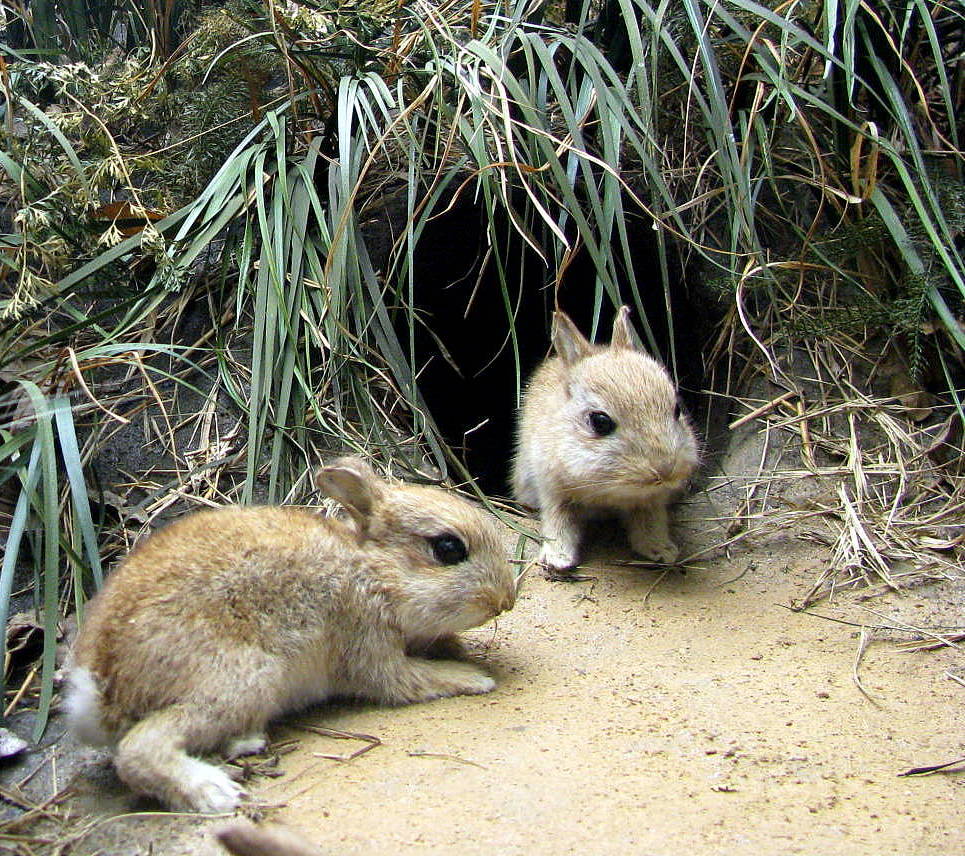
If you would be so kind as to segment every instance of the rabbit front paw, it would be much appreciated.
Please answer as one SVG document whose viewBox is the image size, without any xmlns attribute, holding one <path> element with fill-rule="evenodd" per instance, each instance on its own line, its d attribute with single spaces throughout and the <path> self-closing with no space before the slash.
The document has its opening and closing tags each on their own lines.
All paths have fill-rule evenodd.
<svg viewBox="0 0 965 856">
<path fill-rule="evenodd" d="M 567 549 L 555 541 L 545 541 L 542 546 L 539 559 L 540 563 L 552 574 L 557 574 L 571 570 L 579 564 L 579 558 L 575 549 Z"/>
<path fill-rule="evenodd" d="M 574 568 L 579 562 L 579 549 L 581 534 L 580 520 L 573 508 L 565 504 L 547 501 L 543 505 L 540 521 L 542 544 L 540 555 L 540 563 L 546 568 L 551 576 Z"/>
<path fill-rule="evenodd" d="M 450 660 L 425 660 L 415 657 L 409 657 L 408 664 L 410 671 L 407 677 L 411 684 L 407 691 L 407 701 L 423 701 L 457 695 L 479 695 L 493 691 L 496 687 L 496 682 L 482 670 L 468 663 L 461 663 Z"/>
<path fill-rule="evenodd" d="M 482 694 L 490 692 L 495 689 L 496 683 L 494 679 L 476 666 L 466 663 L 450 661 L 430 661 L 432 665 L 432 677 L 427 687 L 428 693 L 440 696 L 446 696 L 462 694 Z"/>
<path fill-rule="evenodd" d="M 627 520 L 627 530 L 632 550 L 646 560 L 669 564 L 675 562 L 679 556 L 679 549 L 670 536 L 667 511 L 664 506 L 638 508 L 629 514 Z"/>
<path fill-rule="evenodd" d="M 462 693 L 467 694 L 484 694 L 493 691 L 496 687 L 496 681 L 490 676 L 480 671 L 476 674 L 467 677 L 462 689 Z"/>
<path fill-rule="evenodd" d="M 232 761 L 241 757 L 260 754 L 265 751 L 268 744 L 268 739 L 266 734 L 262 733 L 252 733 L 235 738 L 231 740 L 226 744 L 225 751 L 225 756 L 227 760 Z"/>
<path fill-rule="evenodd" d="M 671 564 L 677 560 L 680 552 L 678 546 L 668 537 L 655 537 L 652 533 L 648 533 L 649 537 L 636 539 L 631 532 L 630 540 L 631 546 L 634 552 L 643 559 L 659 563 Z"/>
</svg>

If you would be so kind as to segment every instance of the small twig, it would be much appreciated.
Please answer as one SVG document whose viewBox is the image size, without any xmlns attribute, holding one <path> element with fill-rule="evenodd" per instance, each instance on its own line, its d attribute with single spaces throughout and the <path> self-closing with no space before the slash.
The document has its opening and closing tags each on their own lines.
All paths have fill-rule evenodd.
<svg viewBox="0 0 965 856">
<path fill-rule="evenodd" d="M 133 357 L 145 382 L 152 394 L 164 421 L 168 433 L 169 451 L 179 478 L 181 474 L 175 436 L 168 412 L 157 388 L 144 365 L 139 352 L 133 351 Z"/>
<path fill-rule="evenodd" d="M 956 675 L 949 671 L 945 673 L 945 677 L 958 683 L 963 686 L 965 686 L 965 679 L 960 676 Z"/>
<path fill-rule="evenodd" d="M 335 755 L 323 753 L 312 753 L 314 757 L 343 762 L 349 762 L 382 744 L 381 739 L 373 735 L 335 730 L 307 724 L 299 723 L 295 727 L 318 735 L 335 739 L 347 739 L 364 741 L 366 745 L 347 755 Z"/>
<path fill-rule="evenodd" d="M 771 531 L 769 527 L 763 526 L 752 528 L 748 527 L 728 538 L 711 544 L 695 551 L 682 558 L 677 560 L 677 565 L 688 565 L 697 559 L 707 556 L 717 551 L 728 547 L 736 543 L 749 538 L 752 536 Z"/>
<path fill-rule="evenodd" d="M 27 825 L 40 816 L 51 818 L 56 816 L 49 810 L 73 795 L 73 788 L 67 788 L 62 791 L 53 795 L 41 803 L 33 805 L 4 789 L 0 789 L 0 798 L 17 806 L 26 809 L 25 813 L 3 824 L 1 828 L 5 834 L 9 834 Z"/>
<path fill-rule="evenodd" d="M 929 636 L 937 642 L 941 643 L 946 646 L 958 649 L 957 641 L 951 635 L 943 636 L 930 630 L 903 623 L 898 623 L 896 629 L 919 634 L 923 636 Z M 893 620 L 875 610 L 865 606 L 861 608 L 878 618 L 886 621 Z M 960 629 L 958 628 L 947 628 L 950 629 Z"/>
<path fill-rule="evenodd" d="M 18 790 L 22 791 L 25 786 L 39 773 L 41 769 L 49 763 L 51 757 L 46 756 L 34 767 L 35 768 L 14 785 Z"/>
<path fill-rule="evenodd" d="M 588 592 L 582 591 L 576 596 L 575 601 L 578 604 L 584 601 L 588 601 L 594 604 L 598 604 L 597 599 L 593 596 L 596 588 L 596 582 L 594 581 L 591 585 Z"/>
<path fill-rule="evenodd" d="M 597 579 L 596 576 L 579 573 L 575 571 L 558 571 L 545 567 L 543 576 L 549 581 L 573 583 L 593 581 Z"/>
<path fill-rule="evenodd" d="M 85 380 L 75 352 L 72 347 L 66 347 L 73 371 L 74 376 L 80 387 L 86 394 L 92 403 L 95 406 L 111 418 L 123 424 L 129 424 L 130 420 L 123 416 L 115 413 L 102 404 L 93 394 Z"/>
<path fill-rule="evenodd" d="M 420 757 L 454 761 L 463 764 L 476 767 L 484 770 L 488 768 L 474 761 L 462 758 L 458 756 L 442 753 L 437 753 L 422 751 L 411 751 L 406 754 L 411 757 Z"/>
<path fill-rule="evenodd" d="M 931 640 L 910 640 L 906 642 L 898 643 L 897 648 L 904 652 L 912 653 L 937 650 L 946 647 L 956 647 L 956 643 L 965 642 L 965 633 L 956 633 L 945 636 L 940 636 Z"/>
<path fill-rule="evenodd" d="M 4 718 L 9 717 L 12 712 L 19 703 L 29 687 L 40 668 L 41 664 L 37 662 L 32 668 L 11 701 L 5 709 L 3 714 Z"/>
<path fill-rule="evenodd" d="M 862 627 L 859 643 L 859 647 L 856 655 L 852 670 L 853 681 L 860 692 L 873 704 L 877 707 L 881 706 L 879 702 L 865 689 L 861 682 L 858 671 L 865 652 L 872 639 L 867 633 L 868 627 Z"/>
<path fill-rule="evenodd" d="M 747 563 L 743 571 L 742 571 L 736 576 L 718 584 L 717 587 L 723 587 L 731 584 L 743 578 L 748 573 L 757 569 L 757 563 L 752 561 Z"/>
<path fill-rule="evenodd" d="M 947 769 L 960 765 L 965 764 L 965 756 L 951 761 L 940 764 L 911 768 L 903 772 L 896 774 L 901 777 L 920 775 L 927 775 L 933 773 L 942 771 L 951 772 L 965 772 L 965 768 L 959 769 Z"/>
<path fill-rule="evenodd" d="M 802 614 L 851 627 L 905 633 L 915 633 L 925 635 L 931 635 L 938 639 L 943 639 L 925 629 L 908 626 L 902 626 L 890 624 L 882 624 L 868 625 L 864 623 L 851 621 L 779 603 L 774 603 L 775 606 L 795 613 Z M 872 610 L 867 610 L 880 617 L 880 615 Z"/>
<path fill-rule="evenodd" d="M 728 424 L 728 430 L 734 430 L 755 419 L 767 413 L 776 407 L 797 395 L 796 391 L 788 391 L 774 399 L 765 403 L 748 413 L 736 419 Z"/>
<path fill-rule="evenodd" d="M 655 589 L 672 569 L 671 567 L 666 567 L 648 589 L 645 594 L 641 606 L 646 607 L 648 600 Z"/>
<path fill-rule="evenodd" d="M 796 403 L 796 410 L 800 418 L 799 425 L 803 456 L 806 463 L 809 467 L 814 467 L 816 463 L 809 427 L 808 420 L 803 401 L 799 399 Z"/>
<path fill-rule="evenodd" d="M 21 794 L 16 794 L 0 786 L 0 800 L 1 800 L 18 808 L 26 810 L 33 810 L 38 807 L 27 801 L 27 798 Z"/>
</svg>

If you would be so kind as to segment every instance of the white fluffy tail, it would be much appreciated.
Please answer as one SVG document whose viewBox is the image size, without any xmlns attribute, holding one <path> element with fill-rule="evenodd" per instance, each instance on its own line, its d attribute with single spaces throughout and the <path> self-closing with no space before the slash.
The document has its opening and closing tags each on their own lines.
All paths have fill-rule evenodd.
<svg viewBox="0 0 965 856">
<path fill-rule="evenodd" d="M 93 675 L 87 668 L 75 667 L 68 672 L 65 705 L 68 722 L 71 729 L 79 739 L 86 743 L 97 746 L 107 746 L 114 742 L 102 724 L 100 691 Z"/>
</svg>

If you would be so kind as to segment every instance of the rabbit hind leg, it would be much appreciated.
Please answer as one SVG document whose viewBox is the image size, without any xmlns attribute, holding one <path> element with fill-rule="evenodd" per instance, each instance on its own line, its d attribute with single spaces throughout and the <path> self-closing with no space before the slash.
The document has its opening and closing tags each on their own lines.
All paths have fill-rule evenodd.
<svg viewBox="0 0 965 856">
<path fill-rule="evenodd" d="M 220 716 L 220 712 L 207 711 L 202 717 L 196 707 L 178 704 L 152 713 L 132 727 L 119 741 L 115 756 L 115 766 L 119 776 L 132 790 L 158 799 L 172 810 L 217 813 L 234 811 L 244 795 L 243 790 L 223 769 L 189 754 L 188 750 L 201 750 L 221 744 L 231 737 L 231 717 Z"/>
</svg>

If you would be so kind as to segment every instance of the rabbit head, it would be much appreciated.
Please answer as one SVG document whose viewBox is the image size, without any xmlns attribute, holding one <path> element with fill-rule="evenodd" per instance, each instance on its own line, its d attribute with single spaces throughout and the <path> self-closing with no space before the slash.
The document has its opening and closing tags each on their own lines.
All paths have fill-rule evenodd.
<svg viewBox="0 0 965 856">
<path fill-rule="evenodd" d="M 354 522 L 361 556 L 366 564 L 372 564 L 375 577 L 394 613 L 399 628 L 410 642 L 426 641 L 477 626 L 515 605 L 517 582 L 498 526 L 485 512 L 465 499 L 437 488 L 386 482 L 379 478 L 367 463 L 357 458 L 341 458 L 320 469 L 315 476 L 316 487 L 342 504 Z"/>
<path fill-rule="evenodd" d="M 573 491 L 573 498 L 591 505 L 624 505 L 675 492 L 682 487 L 693 472 L 698 459 L 696 439 L 666 369 L 635 346 L 628 318 L 629 310 L 624 306 L 618 310 L 609 346 L 591 345 L 564 312 L 554 313 L 553 344 L 562 364 L 563 404 L 556 447 L 562 480 Z"/>
</svg>

